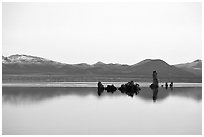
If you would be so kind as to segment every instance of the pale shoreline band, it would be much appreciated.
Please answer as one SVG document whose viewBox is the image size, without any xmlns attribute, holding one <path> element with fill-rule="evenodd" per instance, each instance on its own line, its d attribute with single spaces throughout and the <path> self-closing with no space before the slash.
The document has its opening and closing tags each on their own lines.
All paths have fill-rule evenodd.
<svg viewBox="0 0 204 137">
<path fill-rule="evenodd" d="M 18 83 L 2 83 L 2 87 L 97 87 L 97 82 L 27 82 L 29 83 L 24 82 Z M 174 83 L 174 87 L 202 87 L 202 83 Z M 102 82 L 105 86 L 113 84 L 114 85 L 117 87 L 120 87 L 120 85 L 126 83 L 124 82 Z M 152 83 L 148 82 L 137 82 L 140 86 L 141 87 L 150 87 L 148 86 Z M 162 86 L 160 85 L 165 85 L 165 83 L 159 83 L 160 88 Z"/>
</svg>

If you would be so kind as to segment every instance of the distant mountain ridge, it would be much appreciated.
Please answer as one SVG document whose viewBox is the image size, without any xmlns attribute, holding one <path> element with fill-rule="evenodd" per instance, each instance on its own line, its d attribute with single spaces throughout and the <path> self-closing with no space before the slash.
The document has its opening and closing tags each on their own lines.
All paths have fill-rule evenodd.
<svg viewBox="0 0 204 137">
<path fill-rule="evenodd" d="M 53 64 L 51 63 L 56 64 L 63 64 L 58 62 L 57 62 L 43 58 L 34 56 L 27 55 L 23 55 L 15 54 L 17 55 L 12 55 L 8 57 L 6 57 L 2 56 L 2 63 L 8 64 L 10 63 L 14 63 L 29 64 L 33 63 L 40 64 L 40 63 L 43 64 L 41 63 Z"/>
<path fill-rule="evenodd" d="M 176 67 L 181 69 L 192 73 L 198 76 L 202 76 L 202 60 L 194 60 L 196 61 L 186 63 L 178 64 L 175 65 Z"/>
<path fill-rule="evenodd" d="M 178 64 L 177 64 L 174 66 L 180 67 L 184 67 L 198 69 L 202 69 L 202 60 L 194 60 L 196 61 L 186 63 Z"/>
<path fill-rule="evenodd" d="M 136 77 L 141 78 L 145 77 L 152 78 L 152 71 L 157 70 L 159 78 L 166 78 L 170 79 L 175 78 L 187 78 L 191 79 L 196 78 L 202 78 L 202 75 L 200 75 L 200 70 L 202 72 L 202 60 L 197 60 L 191 63 L 186 63 L 174 65 L 170 65 L 164 61 L 159 59 L 147 59 L 133 65 L 114 64 L 112 63 L 106 64 L 102 62 L 98 62 L 92 65 L 84 63 L 76 64 L 68 64 L 57 62 L 44 58 L 27 55 L 20 55 L 12 55 L 8 57 L 2 56 L 2 67 L 3 75 L 5 74 L 26 75 L 24 74 L 56 75 L 73 75 L 96 76 L 106 76 L 129 77 Z M 189 67 L 190 69 L 192 71 L 189 71 Z M 197 72 L 199 68 L 199 73 Z"/>
</svg>

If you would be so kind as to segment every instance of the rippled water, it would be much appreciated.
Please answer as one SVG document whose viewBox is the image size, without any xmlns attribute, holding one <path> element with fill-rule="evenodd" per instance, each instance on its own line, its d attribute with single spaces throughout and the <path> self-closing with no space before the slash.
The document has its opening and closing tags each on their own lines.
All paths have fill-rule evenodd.
<svg viewBox="0 0 204 137">
<path fill-rule="evenodd" d="M 123 134 L 172 134 L 202 134 L 202 87 L 176 87 L 172 90 L 169 89 L 159 88 L 158 97 L 156 102 L 153 102 L 152 97 L 152 91 L 146 87 L 142 87 L 140 94 L 132 98 L 124 94 L 122 94 L 118 91 L 112 94 L 104 92 L 99 98 L 97 95 L 97 89 L 94 87 L 7 87 L 3 86 L 2 91 L 2 98 L 3 102 L 2 113 L 2 128 L 3 134 L 64 134 Z"/>
</svg>

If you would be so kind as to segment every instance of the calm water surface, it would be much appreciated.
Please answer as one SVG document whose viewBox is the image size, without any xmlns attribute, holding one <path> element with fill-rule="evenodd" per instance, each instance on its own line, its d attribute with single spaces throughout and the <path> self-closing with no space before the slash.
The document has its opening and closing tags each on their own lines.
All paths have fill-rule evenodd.
<svg viewBox="0 0 204 137">
<path fill-rule="evenodd" d="M 118 91 L 114 93 L 104 93 L 99 98 L 97 95 L 97 88 L 93 87 L 13 87 L 3 86 L 2 101 L 3 99 L 2 116 L 2 122 L 3 134 L 64 134 L 143 134 L 202 134 L 202 87 L 177 87 L 172 90 L 169 89 L 159 88 L 158 97 L 156 102 L 152 102 L 152 92 L 150 88 L 146 87 L 142 87 L 140 94 L 131 98 L 124 94 L 122 94 Z"/>
</svg>

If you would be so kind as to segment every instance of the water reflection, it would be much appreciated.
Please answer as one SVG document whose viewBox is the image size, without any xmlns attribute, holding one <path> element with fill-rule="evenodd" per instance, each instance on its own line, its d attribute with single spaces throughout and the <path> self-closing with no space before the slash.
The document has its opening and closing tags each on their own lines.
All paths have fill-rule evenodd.
<svg viewBox="0 0 204 137">
<path fill-rule="evenodd" d="M 125 94 L 121 94 L 118 90 L 112 94 L 106 92 L 99 97 L 97 94 L 97 88 L 86 87 L 84 88 L 80 87 L 74 88 L 75 87 L 64 88 L 42 87 L 36 88 L 38 87 L 3 87 L 2 90 L 2 97 L 3 103 L 19 104 L 26 103 L 34 103 L 57 97 L 64 96 L 74 95 L 78 96 L 83 97 L 90 95 L 92 95 L 100 99 L 106 96 L 110 96 L 114 97 L 121 96 L 126 96 Z M 192 99 L 196 101 L 201 101 L 202 99 L 202 88 L 198 87 L 192 88 L 186 87 L 188 88 L 175 88 L 172 90 L 167 90 L 164 88 L 160 88 L 152 93 L 151 89 L 147 87 L 143 87 L 145 88 L 142 88 L 140 94 L 136 95 L 134 99 L 140 98 L 147 101 L 152 100 L 152 96 L 155 100 L 160 101 L 170 96 L 184 97 Z"/>
<path fill-rule="evenodd" d="M 157 99 L 158 89 L 158 88 L 154 88 L 153 90 L 152 88 L 153 94 L 153 100 L 155 103 Z"/>
<path fill-rule="evenodd" d="M 181 87 L 173 88 L 173 90 L 169 89 L 165 90 L 167 89 L 160 87 L 162 88 L 158 88 L 158 91 L 152 92 L 152 90 L 147 88 L 142 88 L 142 90 L 138 96 L 144 99 L 145 100 L 152 100 L 153 95 L 155 94 L 156 98 L 156 100 L 160 101 L 164 100 L 168 97 L 170 96 L 183 97 L 192 99 L 196 101 L 201 101 L 202 99 L 202 88 L 198 87 Z"/>
</svg>

